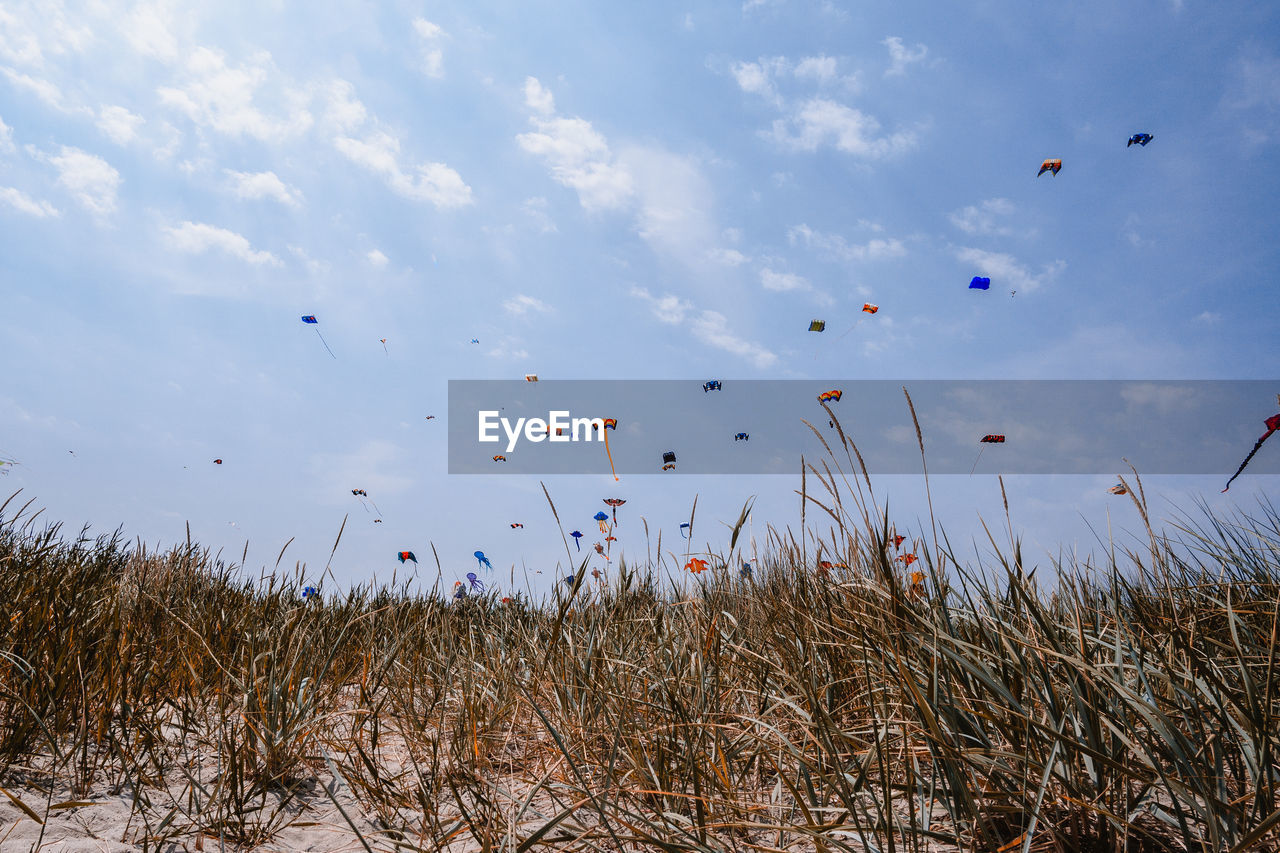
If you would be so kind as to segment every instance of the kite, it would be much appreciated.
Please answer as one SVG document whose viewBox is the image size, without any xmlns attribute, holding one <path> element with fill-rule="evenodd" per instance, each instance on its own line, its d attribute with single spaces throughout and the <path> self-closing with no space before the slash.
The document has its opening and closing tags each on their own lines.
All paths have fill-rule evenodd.
<svg viewBox="0 0 1280 853">
<path fill-rule="evenodd" d="M 565 584 L 572 586 L 575 581 L 575 575 L 571 574 L 565 576 L 563 580 Z"/>
<path fill-rule="evenodd" d="M 1150 133 L 1136 133 L 1129 138 L 1126 147 L 1131 147 L 1134 143 L 1144 147 L 1154 138 Z"/>
<path fill-rule="evenodd" d="M 581 549 L 580 544 L 580 540 L 584 535 L 579 531 L 575 530 L 571 532 L 570 536 L 574 538 L 577 549 L 579 552 Z"/>
<path fill-rule="evenodd" d="M 692 558 L 685 564 L 685 569 L 694 574 L 698 574 L 707 570 L 708 566 L 707 562 L 697 558 Z"/>
<path fill-rule="evenodd" d="M 486 556 L 483 551 L 476 550 L 472 555 L 477 559 L 480 566 L 484 567 L 492 571 L 493 567 L 489 560 Z"/>
<path fill-rule="evenodd" d="M 662 454 L 662 459 L 664 464 L 674 464 L 676 461 L 676 454 L 672 451 L 667 451 Z"/>
<path fill-rule="evenodd" d="M 401 563 L 411 560 L 416 564 L 418 562 L 413 552 L 409 551 L 398 552 L 398 558 Z"/>
<path fill-rule="evenodd" d="M 320 338 L 325 348 L 334 359 L 336 357 L 328 346 L 318 328 L 318 319 L 313 315 L 306 315 L 301 317 L 302 322 L 315 326 L 317 334 Z"/>
<path fill-rule="evenodd" d="M 609 516 L 602 511 L 596 513 L 592 518 L 598 522 L 600 531 L 607 534 L 608 530 L 608 523 Z"/>
<path fill-rule="evenodd" d="M 537 374 L 525 374 L 525 381 L 535 383 L 539 381 Z"/>
<path fill-rule="evenodd" d="M 470 584 L 470 589 L 483 592 L 485 588 L 484 582 L 480 580 L 474 572 L 469 572 L 466 576 Z"/>
<path fill-rule="evenodd" d="M 510 523 L 510 529 L 523 529 L 524 527 L 523 523 Z"/>
<path fill-rule="evenodd" d="M 688 528 L 691 535 L 691 523 L 681 523 L 679 526 L 682 537 L 687 539 L 691 537 L 685 533 L 685 529 Z"/>
<path fill-rule="evenodd" d="M 604 574 L 598 569 L 592 569 L 592 575 L 598 582 Z"/>
<path fill-rule="evenodd" d="M 1275 432 L 1280 429 L 1280 413 L 1266 419 L 1264 423 L 1268 429 L 1257 441 L 1237 470 L 1228 481 L 1222 492 L 1225 493 L 1229 488 L 1232 481 L 1240 475 L 1253 457 L 1258 451 L 1263 443 Z"/>
<path fill-rule="evenodd" d="M 474 338 L 473 337 L 470 341 L 471 344 L 478 344 L 480 343 L 478 339 Z"/>
<path fill-rule="evenodd" d="M 908 567 L 918 559 L 914 554 L 908 553 L 897 557 L 896 560 L 901 561 Z"/>
<path fill-rule="evenodd" d="M 1000 444 L 1005 443 L 1005 436 L 1001 434 L 986 434 L 980 440 L 980 444 Z M 971 476 L 976 468 L 976 464 L 980 459 L 982 454 L 985 450 L 985 445 L 980 451 L 971 469 Z"/>
<path fill-rule="evenodd" d="M 722 389 L 722 384 L 720 380 L 711 380 L 704 383 L 703 387 L 704 393 L 714 390 L 718 391 Z"/>
<path fill-rule="evenodd" d="M 604 499 L 604 503 L 612 508 L 613 520 L 613 524 L 617 524 L 616 512 L 618 507 L 626 503 L 625 499 L 610 498 L 608 499 Z"/>
<path fill-rule="evenodd" d="M 1121 496 L 1128 494 L 1128 490 L 1122 483 L 1118 483 L 1106 490 L 1111 494 Z"/>
<path fill-rule="evenodd" d="M 921 598 L 925 595 L 925 591 L 923 583 L 925 577 L 924 573 L 917 571 L 913 571 L 910 576 L 910 586 L 909 593 L 912 598 Z"/>
<path fill-rule="evenodd" d="M 374 523 L 382 523 L 382 519 L 380 518 L 376 518 L 375 520 L 374 518 Z"/>
<path fill-rule="evenodd" d="M 431 420 L 436 418 L 436 416 L 434 415 L 429 415 L 424 419 Z"/>
<path fill-rule="evenodd" d="M 302 592 L 302 597 L 304 600 L 317 597 L 319 593 L 317 588 L 313 586 L 306 586 Z"/>
<path fill-rule="evenodd" d="M 735 442 L 738 441 L 744 441 L 749 440 L 749 435 L 744 432 L 738 432 L 734 438 Z"/>
<path fill-rule="evenodd" d="M 864 303 L 862 310 L 864 313 L 873 314 L 877 313 L 880 306 L 869 303 Z"/>
<path fill-rule="evenodd" d="M 611 468 L 611 472 L 615 478 L 615 482 L 619 480 L 616 474 L 616 470 L 612 458 L 608 440 L 608 430 L 612 429 L 616 431 L 617 425 L 617 419 L 613 418 L 605 418 L 603 421 L 603 435 L 606 452 Z M 593 429 L 597 429 L 597 423 L 592 423 Z"/>
<path fill-rule="evenodd" d="M 213 463 L 217 465 L 222 465 L 224 461 L 220 458 L 216 458 L 218 459 L 213 460 Z"/>
<path fill-rule="evenodd" d="M 811 322 L 808 330 L 811 332 L 823 332 L 825 329 L 825 321 L 816 319 Z"/>
<path fill-rule="evenodd" d="M 389 356 L 389 352 L 386 345 L 388 340 L 384 338 L 385 339 L 380 339 L 380 341 L 384 347 L 384 353 Z"/>
<path fill-rule="evenodd" d="M 597 553 L 606 559 L 606 561 L 609 561 L 609 557 L 604 550 L 604 546 L 600 543 L 595 543 L 594 547 Z"/>
<path fill-rule="evenodd" d="M 842 390 L 837 389 L 825 392 L 822 392 L 817 399 L 821 402 L 841 401 L 842 396 Z"/>
<path fill-rule="evenodd" d="M 753 576 L 753 571 L 749 562 L 743 560 L 740 572 L 740 576 L 745 579 L 751 579 Z"/>
<path fill-rule="evenodd" d="M 495 462 L 500 462 L 504 463 L 507 461 L 505 455 L 494 455 L 491 459 Z"/>
<path fill-rule="evenodd" d="M 894 546 L 895 550 L 901 547 L 902 543 L 905 541 L 906 537 L 899 535 L 894 535 Z"/>
<path fill-rule="evenodd" d="M 1047 159 L 1043 161 L 1037 176 L 1038 177 L 1048 170 L 1056 176 L 1062 167 L 1062 163 L 1061 159 Z"/>
<path fill-rule="evenodd" d="M 366 491 L 362 489 L 352 489 L 351 493 L 356 496 L 364 508 L 369 512 L 369 505 L 372 505 L 375 511 L 381 516 L 380 510 L 376 505 L 369 497 Z M 365 504 L 367 499 L 368 505 Z"/>
<path fill-rule="evenodd" d="M 984 277 L 980 277 L 974 276 L 969 285 L 969 289 L 975 289 L 988 290 L 990 286 L 990 278 Z"/>
<path fill-rule="evenodd" d="M 463 586 L 461 581 L 457 581 L 455 584 L 454 600 L 462 600 L 466 598 L 467 594 L 466 588 Z"/>
<path fill-rule="evenodd" d="M 665 464 L 661 467 L 663 471 L 674 470 L 676 466 L 673 464 Z"/>
</svg>

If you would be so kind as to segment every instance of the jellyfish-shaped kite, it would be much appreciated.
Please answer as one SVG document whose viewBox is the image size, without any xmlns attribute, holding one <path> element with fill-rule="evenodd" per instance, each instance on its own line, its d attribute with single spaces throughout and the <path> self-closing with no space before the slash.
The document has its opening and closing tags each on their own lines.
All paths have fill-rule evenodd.
<svg viewBox="0 0 1280 853">
<path fill-rule="evenodd" d="M 483 592 L 485 588 L 484 583 L 478 577 L 475 572 L 468 572 L 466 576 L 470 584 L 470 588 L 476 591 Z"/>
<path fill-rule="evenodd" d="M 317 597 L 319 593 L 317 588 L 313 586 L 306 586 L 302 592 L 302 598 L 305 600 Z"/>
<path fill-rule="evenodd" d="M 825 321 L 816 319 L 812 320 L 808 330 L 811 332 L 823 332 L 825 329 Z"/>
<path fill-rule="evenodd" d="M 969 289 L 974 289 L 989 290 L 991 282 L 989 277 L 982 277 L 974 276 L 969 285 Z"/>
<path fill-rule="evenodd" d="M 1047 159 L 1043 161 L 1037 176 L 1038 177 L 1047 171 L 1056 176 L 1062 167 L 1062 163 L 1061 159 Z"/>
<path fill-rule="evenodd" d="M 575 539 L 575 543 L 579 552 L 581 551 L 580 540 L 584 535 L 579 531 L 575 530 L 570 533 L 571 537 Z"/>
<path fill-rule="evenodd" d="M 592 518 L 598 522 L 600 531 L 607 534 L 608 530 L 608 522 L 609 516 L 605 513 L 601 511 L 596 513 Z"/>
<path fill-rule="evenodd" d="M 1151 134 L 1143 132 L 1144 133 L 1136 133 L 1129 138 L 1126 147 L 1131 147 L 1134 143 L 1144 147 L 1154 138 Z"/>
<path fill-rule="evenodd" d="M 686 522 L 679 525 L 681 536 L 686 539 L 690 538 L 691 532 L 691 524 Z M 686 535 L 686 529 L 689 532 Z"/>
<path fill-rule="evenodd" d="M 409 551 L 398 552 L 398 560 L 402 563 L 408 561 L 412 561 L 416 564 L 418 562 L 413 552 Z"/>
<path fill-rule="evenodd" d="M 610 498 L 604 499 L 604 503 L 612 508 L 613 522 L 616 526 L 617 522 L 616 512 L 618 507 L 626 503 L 625 499 Z"/>
<path fill-rule="evenodd" d="M 478 550 L 473 555 L 478 561 L 479 565 L 492 571 L 493 568 L 489 560 L 483 552 Z"/>
<path fill-rule="evenodd" d="M 331 356 L 336 359 L 336 356 L 328 346 L 318 328 L 318 319 L 313 315 L 305 315 L 301 317 L 303 323 L 315 326 L 317 334 L 326 350 Z"/>
</svg>

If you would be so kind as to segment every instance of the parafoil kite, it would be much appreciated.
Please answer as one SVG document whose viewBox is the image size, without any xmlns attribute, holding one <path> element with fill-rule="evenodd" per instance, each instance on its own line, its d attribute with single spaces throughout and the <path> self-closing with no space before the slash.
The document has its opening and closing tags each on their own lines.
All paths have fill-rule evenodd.
<svg viewBox="0 0 1280 853">
<path fill-rule="evenodd" d="M 838 389 L 822 392 L 817 399 L 821 402 L 838 402 L 842 397 L 842 391 Z"/>
<path fill-rule="evenodd" d="M 980 459 L 982 454 L 985 450 L 985 445 L 990 444 L 1005 443 L 1005 436 L 1001 434 L 987 434 L 980 439 L 980 443 L 984 445 L 980 450 L 971 469 L 971 476 L 976 467 L 976 465 Z"/>
<path fill-rule="evenodd" d="M 579 552 L 581 549 L 580 544 L 580 540 L 584 535 L 579 531 L 575 530 L 570 533 L 571 537 L 575 539 L 575 543 Z"/>
<path fill-rule="evenodd" d="M 662 454 L 662 459 L 664 464 L 674 464 L 676 461 L 676 454 L 671 451 L 667 451 Z"/>
<path fill-rule="evenodd" d="M 309 324 L 315 326 L 317 334 L 322 342 L 322 343 L 331 356 L 336 359 L 336 357 L 328 346 L 318 328 L 318 319 L 313 315 L 305 315 L 300 318 L 304 324 Z"/>
<path fill-rule="evenodd" d="M 969 285 L 969 289 L 974 289 L 989 290 L 991 282 L 990 278 L 974 276 Z"/>
<path fill-rule="evenodd" d="M 704 383 L 703 387 L 704 393 L 714 390 L 722 390 L 722 384 L 720 380 L 711 380 Z"/>
<path fill-rule="evenodd" d="M 744 432 L 740 432 L 735 435 L 734 440 L 737 441 L 744 441 L 749 440 L 749 435 Z"/>
<path fill-rule="evenodd" d="M 510 529 L 523 529 L 524 527 L 523 523 L 510 523 Z"/>
<path fill-rule="evenodd" d="M 592 518 L 598 522 L 600 531 L 603 533 L 608 533 L 608 524 L 609 516 L 603 512 L 597 512 Z"/>
<path fill-rule="evenodd" d="M 398 552 L 398 558 L 401 563 L 412 560 L 416 564 L 418 562 L 413 552 L 409 551 Z"/>
<path fill-rule="evenodd" d="M 1048 170 L 1056 176 L 1062 167 L 1062 163 L 1061 159 L 1047 159 L 1043 161 L 1037 176 L 1038 177 Z"/>
<path fill-rule="evenodd" d="M 505 463 L 507 461 L 505 455 L 495 455 L 492 457 L 492 461 L 497 462 Z"/>
<path fill-rule="evenodd" d="M 662 466 L 662 471 L 674 470 L 676 466 L 669 463 Z"/>
<path fill-rule="evenodd" d="M 1150 133 L 1136 133 L 1128 139 L 1126 147 L 1130 147 L 1134 144 L 1138 144 L 1144 147 L 1154 138 Z"/>
<path fill-rule="evenodd" d="M 616 526 L 617 522 L 616 512 L 618 507 L 625 504 L 627 500 L 614 498 L 607 499 L 604 499 L 604 503 L 612 508 L 613 522 Z"/>
<path fill-rule="evenodd" d="M 474 338 L 473 337 L 470 341 L 471 344 L 478 344 L 480 343 L 478 339 Z"/>
<path fill-rule="evenodd" d="M 473 555 L 478 561 L 479 565 L 492 571 L 493 567 L 489 560 L 486 556 L 483 551 L 476 550 Z"/>
<path fill-rule="evenodd" d="M 816 319 L 811 322 L 808 330 L 811 332 L 823 332 L 825 329 L 825 321 Z"/>
<path fill-rule="evenodd" d="M 538 382 L 538 376 L 535 374 L 526 374 L 524 379 L 528 382 L 532 382 L 534 383 Z"/>
<path fill-rule="evenodd" d="M 862 307 L 862 311 L 869 314 L 874 314 L 878 312 L 879 306 L 874 304 L 868 303 L 864 303 L 864 306 Z"/>
<path fill-rule="evenodd" d="M 476 591 L 483 592 L 485 588 L 484 584 L 474 572 L 469 572 L 466 576 L 470 584 L 470 588 Z"/>
<path fill-rule="evenodd" d="M 1121 496 L 1128 494 L 1128 490 L 1122 483 L 1118 483 L 1106 490 L 1111 494 Z"/>
<path fill-rule="evenodd" d="M 221 458 L 217 458 L 212 462 L 217 465 L 221 465 L 223 464 L 223 460 Z"/>
<path fill-rule="evenodd" d="M 1266 419 L 1265 423 L 1267 430 L 1257 441 L 1237 470 L 1228 481 L 1222 492 L 1225 493 L 1229 488 L 1232 481 L 1240 475 L 1253 457 L 1258 451 L 1263 443 L 1275 432 L 1280 429 L 1280 413 Z"/>
<path fill-rule="evenodd" d="M 429 415 L 424 419 L 431 420 L 436 418 L 436 416 L 434 415 Z"/>
</svg>

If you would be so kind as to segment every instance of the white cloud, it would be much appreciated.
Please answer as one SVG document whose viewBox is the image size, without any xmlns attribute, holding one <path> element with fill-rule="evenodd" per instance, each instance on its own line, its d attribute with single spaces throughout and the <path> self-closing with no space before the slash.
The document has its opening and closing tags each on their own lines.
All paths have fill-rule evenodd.
<svg viewBox="0 0 1280 853">
<path fill-rule="evenodd" d="M 789 229 L 787 234 L 789 243 L 794 246 L 801 243 L 810 248 L 814 248 L 828 255 L 847 262 L 857 262 L 904 256 L 906 252 L 904 245 L 896 238 L 884 239 L 875 237 L 864 244 L 850 244 L 841 236 L 815 231 L 803 223 Z"/>
<path fill-rule="evenodd" d="M 117 190 L 121 182 L 120 173 L 101 158 L 73 147 L 62 146 L 57 157 L 32 150 L 34 155 L 52 164 L 59 172 L 57 184 L 67 190 L 81 206 L 97 216 L 103 216 L 115 210 Z"/>
<path fill-rule="evenodd" d="M 525 102 L 528 107 L 541 114 L 549 116 L 554 113 L 554 98 L 551 92 L 543 87 L 536 78 L 530 76 L 525 79 L 524 88 Z"/>
<path fill-rule="evenodd" d="M 185 83 L 179 87 L 160 87 L 157 92 L 161 102 L 180 111 L 196 124 L 234 138 L 248 136 L 264 142 L 279 142 L 302 133 L 311 127 L 314 118 L 306 108 L 307 95 L 283 85 L 279 93 L 278 116 L 263 111 L 255 105 L 256 95 L 263 84 L 279 76 L 271 64 L 270 54 L 264 51 L 255 54 L 246 65 L 229 67 L 222 52 L 201 46 L 192 52 L 186 62 L 184 71 Z"/>
<path fill-rule="evenodd" d="M 288 245 L 289 251 L 302 262 L 309 272 L 313 275 L 320 275 L 328 272 L 330 268 L 329 264 L 323 261 L 311 258 L 303 248 L 295 245 Z"/>
<path fill-rule="evenodd" d="M 172 15 L 171 3 L 163 2 L 144 2 L 136 5 L 130 14 L 122 18 L 120 29 L 133 48 L 140 54 L 167 62 L 174 62 L 179 56 L 178 42 L 171 29 Z"/>
<path fill-rule="evenodd" d="M 179 227 L 164 226 L 163 230 L 171 247 L 179 251 L 190 254 L 202 254 L 210 250 L 215 249 L 255 265 L 279 266 L 281 261 L 269 252 L 253 250 L 248 240 L 243 236 L 231 231 L 207 224 L 185 221 Z"/>
<path fill-rule="evenodd" d="M 900 131 L 888 136 L 877 136 L 880 126 L 876 119 L 857 110 L 823 98 L 813 98 L 803 103 L 789 119 L 776 119 L 770 132 L 765 135 L 780 144 L 796 150 L 814 151 L 824 144 L 832 144 L 837 150 L 868 159 L 876 159 L 900 153 L 913 147 L 917 143 L 913 133 Z"/>
<path fill-rule="evenodd" d="M 136 137 L 136 128 L 144 122 L 143 118 L 120 106 L 108 106 L 100 108 L 96 125 L 107 137 L 117 144 L 124 145 Z"/>
<path fill-rule="evenodd" d="M 975 267 L 985 276 L 991 278 L 993 286 L 1007 287 L 1013 290 L 1031 291 L 1052 280 L 1066 268 L 1066 261 L 1056 260 L 1044 266 L 1040 274 L 1034 274 L 1024 265 L 1020 263 L 1011 255 L 986 251 L 974 248 L 963 247 L 956 250 L 956 257 L 961 261 Z"/>
<path fill-rule="evenodd" d="M 0 201 L 23 213 L 40 218 L 45 218 L 59 215 L 59 211 L 46 201 L 33 199 L 21 191 L 11 187 L 0 187 Z"/>
<path fill-rule="evenodd" d="M 701 262 L 706 256 L 706 246 L 714 244 L 717 233 L 712 212 L 714 194 L 709 182 L 703 175 L 694 160 L 652 147 L 630 147 L 620 152 L 618 163 L 632 179 L 638 202 L 634 226 L 637 233 L 656 250 L 689 263 Z"/>
<path fill-rule="evenodd" d="M 373 249 L 366 254 L 366 258 L 371 265 L 378 269 L 384 268 L 389 264 L 389 259 L 384 253 L 377 249 Z"/>
<path fill-rule="evenodd" d="M 347 80 L 335 79 L 324 85 L 321 96 L 327 105 L 321 121 L 329 131 L 335 134 L 344 134 L 363 124 L 367 117 L 367 110 L 361 101 L 355 97 L 353 85 Z"/>
<path fill-rule="evenodd" d="M 996 225 L 996 217 L 1007 216 L 1014 214 L 1014 205 L 1010 200 L 1002 198 L 994 198 L 983 201 L 979 206 L 970 205 L 949 214 L 949 219 L 954 226 L 969 234 L 983 234 L 1008 235 L 1012 233 L 1012 229 L 1005 225 Z"/>
<path fill-rule="evenodd" d="M 900 37 L 888 37 L 882 42 L 888 49 L 891 62 L 890 66 L 885 72 L 885 76 L 903 75 L 908 65 L 921 62 L 925 59 L 928 53 L 928 48 L 922 44 L 918 44 L 913 48 L 907 48 Z"/>
<path fill-rule="evenodd" d="M 301 193 L 283 183 L 277 175 L 271 171 L 256 173 L 241 172 L 225 169 L 224 172 L 231 177 L 236 195 L 242 199 L 271 199 L 292 207 L 300 206 Z"/>
<path fill-rule="evenodd" d="M 766 268 L 761 270 L 760 275 L 761 282 L 765 289 L 778 292 L 784 292 L 800 290 L 805 291 L 811 288 L 810 282 L 795 273 L 780 273 Z"/>
<path fill-rule="evenodd" d="M 591 123 L 580 118 L 540 118 L 535 116 L 530 118 L 537 131 L 517 135 L 517 141 L 524 150 L 541 158 L 549 166 L 553 178 L 559 183 L 577 191 L 581 206 L 590 211 L 617 209 L 627 204 L 635 190 L 632 175 L 615 163 L 604 136 L 593 129 Z"/>
<path fill-rule="evenodd" d="M 357 165 L 382 176 L 392 190 L 409 199 L 429 202 L 442 209 L 461 207 L 472 203 L 471 189 L 456 171 L 444 164 L 432 162 L 420 164 L 413 168 L 414 174 L 405 174 L 397 160 L 401 144 L 397 139 L 382 131 L 377 131 L 364 139 L 341 137 L 334 140 L 335 147 Z"/>
<path fill-rule="evenodd" d="M 504 301 L 503 308 L 510 314 L 521 316 L 530 312 L 541 313 L 547 313 L 551 311 L 550 307 L 537 298 L 522 294 L 518 294 Z"/>
<path fill-rule="evenodd" d="M 820 56 L 802 58 L 797 64 L 794 70 L 795 76 L 800 78 L 811 77 L 825 84 L 836 77 L 837 70 L 837 59 L 823 55 Z"/>
<path fill-rule="evenodd" d="M 774 83 L 774 78 L 787 72 L 789 62 L 783 57 L 775 57 L 770 59 L 761 59 L 757 62 L 739 62 L 732 65 L 730 71 L 742 91 L 759 95 L 769 100 L 780 102 Z"/>
<path fill-rule="evenodd" d="M 415 32 L 424 43 L 422 49 L 422 70 L 428 76 L 434 78 L 443 78 L 443 54 L 439 42 L 445 35 L 441 27 L 423 18 L 415 18 L 412 23 Z"/>
<path fill-rule="evenodd" d="M 731 267 L 736 267 L 741 265 L 749 260 L 747 256 L 735 249 L 717 248 L 708 251 L 707 256 L 714 262 L 721 265 Z"/>
<path fill-rule="evenodd" d="M 60 88 L 54 83 L 46 79 L 34 77 L 30 75 L 18 72 L 10 68 L 4 68 L 0 70 L 16 88 L 25 89 L 47 105 L 62 112 L 74 112 L 71 108 L 66 106 Z"/>
<path fill-rule="evenodd" d="M 1196 322 L 1202 323 L 1206 325 L 1215 325 L 1221 322 L 1222 318 L 1221 314 L 1215 312 L 1211 312 L 1206 310 L 1194 318 Z"/>
<path fill-rule="evenodd" d="M 647 303 L 656 319 L 668 325 L 683 325 L 687 322 L 692 334 L 704 344 L 743 357 L 759 368 L 767 368 L 776 362 L 777 356 L 759 344 L 745 340 L 730 331 L 727 318 L 718 312 L 709 310 L 699 310 L 691 303 L 670 294 L 655 298 L 646 288 L 632 287 L 629 294 Z"/>
<path fill-rule="evenodd" d="M 0 153 L 12 153 L 15 149 L 12 133 L 12 129 L 0 118 Z"/>
</svg>

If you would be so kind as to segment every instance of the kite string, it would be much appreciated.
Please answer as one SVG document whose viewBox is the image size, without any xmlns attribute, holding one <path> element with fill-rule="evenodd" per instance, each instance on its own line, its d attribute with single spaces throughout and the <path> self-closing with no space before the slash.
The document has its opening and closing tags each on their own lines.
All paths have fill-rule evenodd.
<svg viewBox="0 0 1280 853">
<path fill-rule="evenodd" d="M 336 359 L 336 356 L 329 347 L 323 336 L 317 326 L 315 330 L 322 343 L 331 356 Z"/>
<path fill-rule="evenodd" d="M 976 466 L 982 455 L 985 450 L 985 444 L 980 449 L 980 451 L 973 464 L 970 474 L 972 477 L 972 475 L 976 469 Z"/>
</svg>

